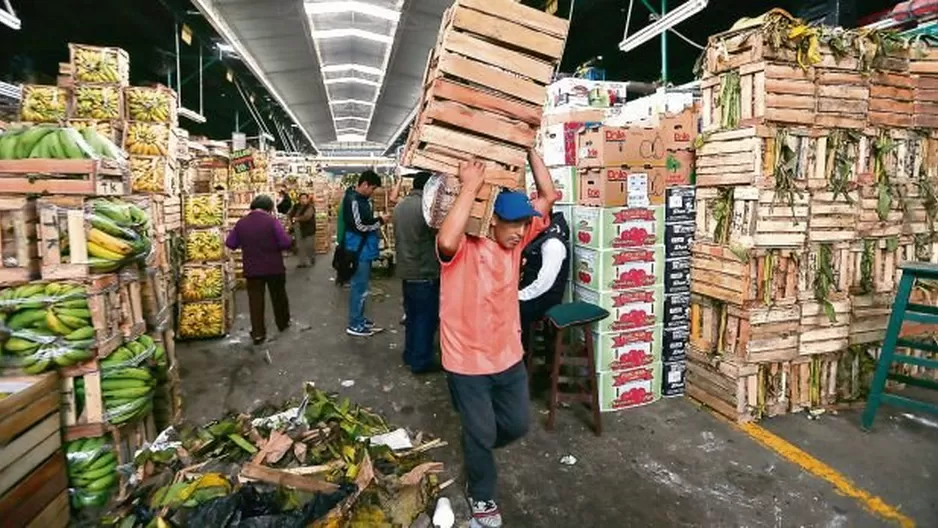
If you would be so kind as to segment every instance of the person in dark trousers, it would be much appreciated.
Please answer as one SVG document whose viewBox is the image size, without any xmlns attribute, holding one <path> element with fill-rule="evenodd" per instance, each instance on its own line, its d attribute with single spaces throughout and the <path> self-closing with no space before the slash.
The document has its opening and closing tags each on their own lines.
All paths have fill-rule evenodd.
<svg viewBox="0 0 938 528">
<path fill-rule="evenodd" d="M 440 371 L 434 353 L 434 345 L 439 319 L 439 286 L 440 266 L 435 254 L 435 231 L 428 226 L 423 214 L 423 189 L 432 174 L 428 172 L 420 172 L 413 177 L 413 189 L 394 209 L 393 217 L 396 246 L 396 271 L 402 282 L 405 316 L 405 347 L 402 358 L 415 374 Z"/>
<path fill-rule="evenodd" d="M 290 212 L 293 206 L 293 202 L 286 190 L 282 189 L 279 192 L 279 200 L 277 204 L 277 211 L 279 214 L 286 215 Z"/>
<path fill-rule="evenodd" d="M 502 517 L 496 501 L 497 474 L 493 451 L 510 443 L 527 433 L 530 417 L 527 375 L 524 364 L 518 296 L 522 251 L 535 237 L 549 226 L 549 216 L 556 194 L 549 172 L 540 157 L 532 149 L 528 154 L 539 196 L 532 204 L 523 192 L 502 191 L 496 199 L 489 238 L 465 235 L 477 193 L 484 182 L 485 167 L 479 160 L 460 165 L 461 189 L 437 235 L 437 248 L 441 264 L 440 333 L 442 359 L 453 402 L 461 418 L 464 462 L 467 475 L 472 528 L 498 528 L 502 526 Z"/>
<path fill-rule="evenodd" d="M 316 230 L 316 212 L 315 207 L 307 193 L 301 193 L 298 198 L 298 203 L 294 205 L 288 214 L 293 226 L 294 242 L 300 259 L 299 268 L 305 268 L 315 263 L 315 242 L 314 237 Z"/>
<path fill-rule="evenodd" d="M 261 195 L 252 200 L 250 213 L 238 221 L 226 239 L 226 246 L 233 250 L 242 250 L 243 270 L 246 279 L 251 325 L 251 336 L 255 345 L 263 343 L 266 339 L 265 312 L 265 289 L 269 291 L 276 325 L 282 333 L 290 326 L 290 312 L 286 289 L 285 269 L 282 252 L 290 248 L 292 242 L 278 219 L 273 216 L 274 206 L 273 200 L 268 195 Z"/>
<path fill-rule="evenodd" d="M 556 212 L 551 215 L 551 226 L 531 242 L 524 250 L 522 257 L 522 266 L 519 296 L 521 317 L 522 343 L 528 352 L 531 324 L 543 318 L 550 308 L 562 303 L 570 272 L 569 227 L 562 213 Z"/>
<path fill-rule="evenodd" d="M 347 252 L 357 257 L 358 265 L 349 283 L 350 288 L 347 335 L 359 337 L 369 337 L 384 330 L 377 327 L 364 315 L 369 286 L 372 263 L 379 255 L 379 230 L 389 219 L 387 215 L 375 217 L 369 200 L 375 189 L 381 186 L 381 178 L 374 171 L 366 170 L 359 177 L 357 186 L 348 188 L 343 199 L 342 210 L 344 229 L 344 247 Z"/>
</svg>

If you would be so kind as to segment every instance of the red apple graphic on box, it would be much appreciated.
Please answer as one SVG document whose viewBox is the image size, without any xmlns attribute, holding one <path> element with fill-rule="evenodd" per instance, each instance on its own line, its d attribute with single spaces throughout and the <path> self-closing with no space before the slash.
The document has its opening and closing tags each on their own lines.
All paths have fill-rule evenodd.
<svg viewBox="0 0 938 528">
<path fill-rule="evenodd" d="M 591 236 L 588 232 L 584 231 L 580 231 L 577 236 L 578 240 L 582 243 L 589 243 L 591 240 Z"/>
</svg>

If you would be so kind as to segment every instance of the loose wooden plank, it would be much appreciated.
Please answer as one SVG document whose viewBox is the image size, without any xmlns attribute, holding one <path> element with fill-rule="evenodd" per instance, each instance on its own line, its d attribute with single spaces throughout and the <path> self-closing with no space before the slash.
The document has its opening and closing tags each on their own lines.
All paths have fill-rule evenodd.
<svg viewBox="0 0 938 528">
<path fill-rule="evenodd" d="M 316 493 L 320 492 L 329 493 L 336 491 L 339 486 L 322 480 L 294 474 L 281 470 L 269 468 L 255 463 L 247 463 L 242 466 L 241 476 L 248 478 L 265 482 L 279 486 L 291 488 L 301 491 L 312 493 Z"/>
<path fill-rule="evenodd" d="M 443 41 L 444 49 L 470 57 L 480 61 L 527 77 L 542 84 L 548 84 L 551 80 L 554 68 L 551 64 L 509 49 L 504 48 L 475 37 L 470 34 L 452 31 L 446 34 Z"/>
<path fill-rule="evenodd" d="M 473 109 L 459 103 L 448 101 L 429 101 L 424 112 L 424 117 L 502 140 L 525 147 L 532 147 L 536 139 L 536 131 L 525 123 L 514 121 L 489 112 Z"/>
<path fill-rule="evenodd" d="M 533 82 L 479 62 L 448 52 L 443 52 L 440 57 L 438 63 L 439 72 L 457 77 L 532 103 L 540 104 L 546 99 L 546 88 Z"/>
<path fill-rule="evenodd" d="M 501 43 L 511 45 L 541 55 L 554 59 L 559 59 L 563 52 L 564 40 L 551 35 L 527 28 L 520 24 L 488 15 L 482 12 L 468 9 L 456 9 L 453 15 L 452 25 L 458 29 L 486 37 Z"/>
</svg>

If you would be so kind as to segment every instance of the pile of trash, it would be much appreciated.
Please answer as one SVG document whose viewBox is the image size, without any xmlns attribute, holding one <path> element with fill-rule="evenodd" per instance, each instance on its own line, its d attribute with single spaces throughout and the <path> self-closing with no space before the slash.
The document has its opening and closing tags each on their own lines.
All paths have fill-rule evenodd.
<svg viewBox="0 0 938 528">
<path fill-rule="evenodd" d="M 128 483 L 120 499 L 98 523 L 121 528 L 208 526 L 220 528 L 363 527 L 408 527 L 433 502 L 441 487 L 437 477 L 444 465 L 428 460 L 427 452 L 446 443 L 401 429 L 392 430 L 384 418 L 367 409 L 319 390 L 308 382 L 303 400 L 296 406 L 261 410 L 252 415 L 240 414 L 201 427 L 183 426 L 164 430 L 154 442 L 137 453 L 132 467 L 124 468 Z"/>
</svg>

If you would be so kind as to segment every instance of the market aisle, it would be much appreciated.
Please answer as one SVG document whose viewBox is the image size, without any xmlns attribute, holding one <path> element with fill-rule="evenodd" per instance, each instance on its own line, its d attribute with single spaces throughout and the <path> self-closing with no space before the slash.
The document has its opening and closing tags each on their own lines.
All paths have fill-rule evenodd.
<svg viewBox="0 0 938 528">
<path fill-rule="evenodd" d="M 540 424 L 542 403 L 536 402 L 531 432 L 525 440 L 500 453 L 501 496 L 508 526 L 528 527 L 673 526 L 886 526 L 890 525 L 864 510 L 859 501 L 837 494 L 832 486 L 765 448 L 735 428 L 682 399 L 661 402 L 647 407 L 604 416 L 605 435 L 598 439 L 569 411 L 561 412 L 556 433 L 547 433 Z M 187 420 L 206 421 L 231 410 L 249 410 L 266 402 L 299 395 L 303 381 L 312 381 L 325 390 L 337 391 L 382 412 L 394 423 L 439 435 L 451 445 L 434 452 L 434 457 L 446 463 L 449 475 L 458 476 L 458 417 L 452 412 L 443 375 L 417 379 L 400 366 L 401 343 L 399 286 L 395 280 L 373 282 L 372 315 L 390 331 L 370 340 L 355 340 L 344 335 L 346 292 L 332 285 L 327 259 L 321 258 L 314 269 L 291 271 L 287 282 L 297 328 L 267 345 L 272 364 L 266 364 L 263 349 L 254 352 L 248 344 L 245 296 L 238 294 L 239 311 L 233 334 L 226 340 L 185 343 L 178 346 Z M 891 432 L 868 441 L 846 416 L 826 417 L 811 423 L 799 414 L 770 422 L 770 429 L 811 452 L 891 504 L 898 505 L 921 526 L 938 526 L 936 497 L 923 485 L 938 472 L 938 431 L 919 425 L 917 430 L 893 432 L 897 422 L 883 415 L 882 425 Z M 923 450 L 917 461 L 909 461 L 898 449 L 906 441 Z M 570 453 L 579 460 L 572 466 L 561 465 L 559 459 Z M 915 478 L 899 486 L 904 470 L 915 471 Z M 877 465 L 893 467 L 881 477 L 874 472 Z M 341 387 L 344 380 L 354 380 L 353 387 Z M 447 491 L 457 495 L 461 485 Z"/>
</svg>

